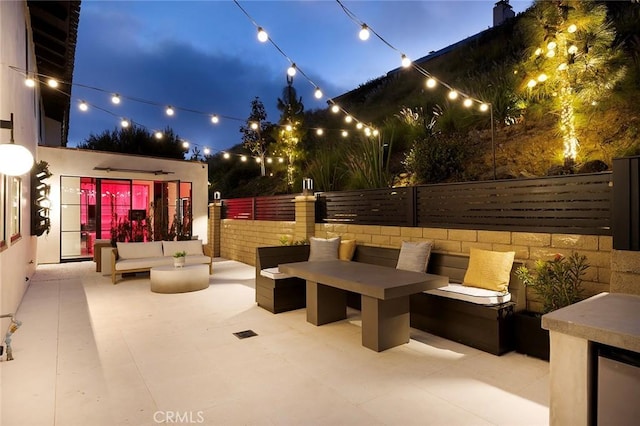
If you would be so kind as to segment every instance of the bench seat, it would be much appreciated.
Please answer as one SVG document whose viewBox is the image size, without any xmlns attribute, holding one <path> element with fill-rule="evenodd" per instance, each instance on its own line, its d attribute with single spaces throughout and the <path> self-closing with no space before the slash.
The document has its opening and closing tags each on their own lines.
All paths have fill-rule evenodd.
<svg viewBox="0 0 640 426">
<path fill-rule="evenodd" d="M 465 286 L 459 283 L 449 283 L 449 285 L 435 289 L 426 291 L 427 293 L 438 296 L 458 300 L 469 302 L 475 304 L 489 306 L 496 305 L 511 301 L 511 294 L 494 291 L 475 287 Z"/>
</svg>

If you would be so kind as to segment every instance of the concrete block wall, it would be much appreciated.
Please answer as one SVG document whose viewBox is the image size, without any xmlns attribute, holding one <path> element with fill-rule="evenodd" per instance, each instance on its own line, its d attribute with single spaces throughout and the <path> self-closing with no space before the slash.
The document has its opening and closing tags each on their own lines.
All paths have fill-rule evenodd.
<svg viewBox="0 0 640 426">
<path fill-rule="evenodd" d="M 281 245 L 281 238 L 285 237 L 290 241 L 294 240 L 296 223 L 293 221 L 266 221 L 221 219 L 220 256 L 226 259 L 236 260 L 251 265 L 255 265 L 255 256 L 256 248 L 262 246 L 274 246 Z"/>
<path fill-rule="evenodd" d="M 524 262 L 526 266 L 532 268 L 537 259 L 551 259 L 557 252 L 567 256 L 576 251 L 585 255 L 590 266 L 586 273 L 583 285 L 585 290 L 584 296 L 589 296 L 610 290 L 612 247 L 612 236 L 595 236 L 498 231 L 489 231 L 454 229 L 398 227 L 361 225 L 333 224 L 316 224 L 315 236 L 325 238 L 340 236 L 344 239 L 355 239 L 358 244 L 383 247 L 399 248 L 403 241 L 434 241 L 433 250 L 438 252 L 460 254 L 469 254 L 471 247 L 499 251 L 515 251 L 517 260 Z M 541 305 L 535 294 L 530 289 L 527 293 L 528 309 L 538 311 Z"/>
</svg>

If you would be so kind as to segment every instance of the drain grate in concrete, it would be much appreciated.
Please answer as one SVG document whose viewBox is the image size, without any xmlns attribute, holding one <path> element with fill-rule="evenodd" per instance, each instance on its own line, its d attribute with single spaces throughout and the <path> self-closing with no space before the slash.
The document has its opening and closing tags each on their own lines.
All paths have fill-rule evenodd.
<svg viewBox="0 0 640 426">
<path fill-rule="evenodd" d="M 233 334 L 240 339 L 243 339 L 255 336 L 257 336 L 257 332 L 256 334 L 253 330 L 243 330 L 245 331 L 235 332 Z"/>
</svg>

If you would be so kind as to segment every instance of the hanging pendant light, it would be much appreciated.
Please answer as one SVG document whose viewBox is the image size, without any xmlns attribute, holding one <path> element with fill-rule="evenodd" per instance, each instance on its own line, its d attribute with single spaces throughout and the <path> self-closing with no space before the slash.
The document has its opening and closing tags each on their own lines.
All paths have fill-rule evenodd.
<svg viewBox="0 0 640 426">
<path fill-rule="evenodd" d="M 31 152 L 26 148 L 24 146 L 15 144 L 14 139 L 14 128 L 13 113 L 11 113 L 10 120 L 0 120 L 0 128 L 5 129 L 10 129 L 11 133 L 9 143 L 0 144 L 0 173 L 10 176 L 20 176 L 30 171 L 34 163 L 34 158 Z"/>
</svg>

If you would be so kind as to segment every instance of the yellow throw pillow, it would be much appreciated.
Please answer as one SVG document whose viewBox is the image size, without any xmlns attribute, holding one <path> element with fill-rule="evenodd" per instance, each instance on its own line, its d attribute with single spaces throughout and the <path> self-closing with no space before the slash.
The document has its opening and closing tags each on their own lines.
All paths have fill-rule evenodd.
<svg viewBox="0 0 640 426">
<path fill-rule="evenodd" d="M 512 268 L 515 255 L 515 252 L 498 252 L 471 248 L 470 253 L 469 264 L 462 283 L 466 286 L 477 287 L 502 292 L 507 292 L 510 279 L 510 272 Z"/>
<path fill-rule="evenodd" d="M 351 261 L 356 249 L 356 240 L 342 240 L 340 244 L 339 251 L 339 259 L 342 260 Z"/>
</svg>

